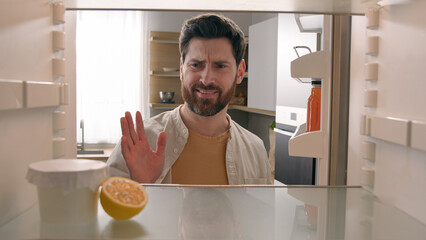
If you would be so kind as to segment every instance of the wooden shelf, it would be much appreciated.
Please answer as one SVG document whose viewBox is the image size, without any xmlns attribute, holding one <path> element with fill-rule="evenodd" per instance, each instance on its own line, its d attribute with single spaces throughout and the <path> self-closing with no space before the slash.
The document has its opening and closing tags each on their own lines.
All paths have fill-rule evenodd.
<svg viewBox="0 0 426 240">
<path fill-rule="evenodd" d="M 150 39 L 152 42 L 163 43 L 175 44 L 179 44 L 179 41 L 173 40 L 159 39 L 161 38 L 155 37 L 151 37 L 151 39 Z"/>
<path fill-rule="evenodd" d="M 151 103 L 149 104 L 151 108 L 160 109 L 173 109 L 179 106 L 181 104 L 175 103 Z"/>
<path fill-rule="evenodd" d="M 171 72 L 155 71 L 151 71 L 150 74 L 155 76 L 162 77 L 180 77 L 180 73 L 179 71 L 175 72 Z"/>
<path fill-rule="evenodd" d="M 238 110 L 253 113 L 271 116 L 275 116 L 275 111 L 262 110 L 260 109 L 248 108 L 247 106 L 237 105 L 229 105 L 228 109 L 231 110 Z M 161 109 L 173 109 L 179 106 L 181 104 L 175 104 L 157 103 L 150 103 L 150 107 L 152 108 Z"/>
<path fill-rule="evenodd" d="M 173 44 L 179 44 L 179 37 L 180 33 L 178 32 L 167 32 L 151 31 L 151 35 L 150 40 L 152 42 L 160 43 Z"/>
<path fill-rule="evenodd" d="M 164 68 L 174 68 L 179 69 L 180 61 L 180 56 L 178 42 L 180 32 L 167 32 L 151 31 L 150 36 L 150 55 L 149 59 L 150 77 L 150 87 L 149 102 L 154 103 L 156 108 L 172 108 L 169 103 L 166 105 L 159 103 L 161 100 L 158 93 L 161 91 L 175 92 L 174 101 L 178 104 L 183 102 L 181 95 L 181 84 L 179 80 L 180 76 L 179 71 L 169 72 L 164 71 Z"/>
</svg>

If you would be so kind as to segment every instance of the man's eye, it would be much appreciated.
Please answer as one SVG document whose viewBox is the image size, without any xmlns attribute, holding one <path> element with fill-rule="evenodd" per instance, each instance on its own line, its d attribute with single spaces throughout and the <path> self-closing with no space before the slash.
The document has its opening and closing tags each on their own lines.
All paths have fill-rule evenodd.
<svg viewBox="0 0 426 240">
<path fill-rule="evenodd" d="M 225 68 L 227 66 L 223 64 L 218 64 L 217 67 L 220 68 Z"/>
<path fill-rule="evenodd" d="M 200 68 L 201 66 L 201 64 L 199 63 L 192 63 L 189 65 L 193 68 Z"/>
</svg>

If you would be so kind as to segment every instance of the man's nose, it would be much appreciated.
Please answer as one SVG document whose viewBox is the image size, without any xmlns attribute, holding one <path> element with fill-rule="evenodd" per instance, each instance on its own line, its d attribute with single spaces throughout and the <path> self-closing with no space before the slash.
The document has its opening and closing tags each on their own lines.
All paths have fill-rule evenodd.
<svg viewBox="0 0 426 240">
<path fill-rule="evenodd" d="M 201 74 L 201 76 L 200 81 L 206 86 L 207 86 L 213 82 L 215 81 L 215 74 L 213 70 L 210 66 L 206 66 L 203 70 Z"/>
</svg>

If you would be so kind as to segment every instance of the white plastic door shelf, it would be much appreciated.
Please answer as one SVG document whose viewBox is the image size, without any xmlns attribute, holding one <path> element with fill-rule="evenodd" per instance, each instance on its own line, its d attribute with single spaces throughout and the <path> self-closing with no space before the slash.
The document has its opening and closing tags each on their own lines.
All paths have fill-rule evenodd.
<svg viewBox="0 0 426 240">
<path fill-rule="evenodd" d="M 369 107 L 373 108 L 377 107 L 377 101 L 378 91 L 376 90 L 366 90 L 364 94 L 364 105 L 365 107 Z"/>
<path fill-rule="evenodd" d="M 298 127 L 294 135 L 289 141 L 289 155 L 294 156 L 313 157 L 320 158 L 324 158 L 324 131 L 320 131 L 306 132 L 306 122 Z M 307 79 L 318 78 L 323 80 L 323 85 L 327 80 L 329 63 L 327 55 L 325 51 L 319 51 L 304 55 L 296 59 L 291 62 L 291 76 L 297 80 L 302 78 Z M 321 125 L 323 125 L 325 114 L 322 114 Z M 322 102 L 321 108 L 323 111 L 324 105 Z"/>
<path fill-rule="evenodd" d="M 0 110 L 5 110 L 22 108 L 24 106 L 23 85 L 23 81 L 17 80 L 0 80 Z"/>
<path fill-rule="evenodd" d="M 375 160 L 376 144 L 372 142 L 366 141 L 362 143 L 361 154 L 364 159 L 374 162 Z"/>
<path fill-rule="evenodd" d="M 66 125 L 66 113 L 61 111 L 57 111 L 53 112 L 53 130 L 60 130 L 65 129 Z"/>
<path fill-rule="evenodd" d="M 56 50 L 64 50 L 65 48 L 65 33 L 61 31 L 53 31 L 52 33 L 53 49 Z"/>
<path fill-rule="evenodd" d="M 411 134 L 411 146 L 414 148 L 421 150 L 426 151 L 426 122 L 414 121 L 412 121 Z"/>
<path fill-rule="evenodd" d="M 410 121 L 405 119 L 401 119 L 389 117 L 383 117 L 373 116 L 371 119 L 371 135 L 372 137 L 395 143 L 402 145 L 408 146 L 409 129 Z"/>
<path fill-rule="evenodd" d="M 57 77 L 60 76 L 64 76 L 65 74 L 65 59 L 61 58 L 54 58 L 52 61 L 52 74 Z"/>
<path fill-rule="evenodd" d="M 59 95 L 60 93 L 59 89 L 59 85 L 51 82 L 38 82 L 26 81 L 26 107 L 30 108 L 35 107 L 41 107 L 54 106 L 59 105 L 60 101 L 59 100 Z"/>
<path fill-rule="evenodd" d="M 66 147 L 66 145 L 65 138 L 54 138 L 53 141 L 53 158 L 59 158 L 65 155 Z"/>
<path fill-rule="evenodd" d="M 367 63 L 365 66 L 365 79 L 368 81 L 374 81 L 378 80 L 378 63 Z"/>
<path fill-rule="evenodd" d="M 69 85 L 65 83 L 44 82 L 34 81 L 29 81 L 2 79 L 0 82 L 0 110 L 6 110 L 24 108 L 49 107 L 53 106 L 66 105 L 69 103 Z"/>
<path fill-rule="evenodd" d="M 53 4 L 53 23 L 56 24 L 61 24 L 65 22 L 65 6 L 61 3 L 58 2 Z"/>
<path fill-rule="evenodd" d="M 362 172 L 361 181 L 362 185 L 369 187 L 374 187 L 374 180 L 375 170 L 371 168 L 366 167 L 362 167 Z"/>
<path fill-rule="evenodd" d="M 327 66 L 328 66 L 326 53 L 323 51 L 314 52 L 309 54 L 304 55 L 298 58 L 291 62 L 291 77 L 296 79 L 307 78 L 319 78 L 324 79 L 327 75 Z"/>
<path fill-rule="evenodd" d="M 289 152 L 289 156 L 313 157 L 321 158 L 324 157 L 323 148 L 324 136 L 322 131 L 318 131 L 310 132 L 306 133 L 306 123 L 299 126 L 296 130 L 295 134 L 291 137 L 288 144 Z"/>
</svg>

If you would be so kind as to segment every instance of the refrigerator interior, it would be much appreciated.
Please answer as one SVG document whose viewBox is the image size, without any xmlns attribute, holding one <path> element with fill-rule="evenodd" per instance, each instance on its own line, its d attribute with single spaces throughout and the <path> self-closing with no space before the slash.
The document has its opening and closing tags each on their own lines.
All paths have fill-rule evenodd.
<svg viewBox="0 0 426 240">
<path fill-rule="evenodd" d="M 423 45 L 426 41 L 426 1 L 383 1 L 388 5 L 376 6 L 374 1 L 369 1 L 378 12 L 378 25 L 374 28 L 366 28 L 367 20 L 364 16 L 355 17 L 352 22 L 351 59 L 348 165 L 348 185 L 362 185 L 373 192 L 382 202 L 393 205 L 426 225 L 426 189 L 423 185 L 426 181 L 426 108 L 424 108 L 426 83 L 424 79 L 426 69 L 422 65 L 426 58 L 426 51 Z M 73 66 L 73 44 L 68 37 L 66 51 L 57 55 L 52 48 L 51 31 L 56 30 L 61 31 L 72 18 L 72 11 L 67 12 L 65 23 L 54 25 L 52 7 L 44 1 L 14 0 L 16 1 L 0 1 L 0 53 L 1 79 L 8 79 L 6 83 L 0 81 L 1 104 L 8 104 L 0 110 L 0 167 L 1 171 L 0 184 L 0 226 L 9 221 L 37 202 L 35 189 L 25 180 L 26 166 L 33 161 L 54 158 L 54 145 L 65 147 L 65 157 L 70 152 L 75 153 L 75 106 L 71 105 L 59 107 L 55 105 L 27 107 L 22 92 L 24 81 L 35 82 L 35 92 L 41 92 L 36 86 L 47 86 L 54 94 L 55 101 L 60 101 L 55 89 L 61 86 L 45 85 L 41 83 L 69 83 L 69 103 L 74 103 L 75 85 L 75 78 L 72 74 Z M 52 74 L 52 60 L 55 56 L 60 58 L 64 56 L 72 64 L 67 64 L 65 78 L 55 78 Z M 63 111 L 67 114 L 65 130 L 54 131 L 53 116 L 54 111 Z M 366 66 L 377 66 L 377 77 L 366 80 L 365 71 Z M 282 7 L 273 6 L 272 11 L 290 10 Z M 65 1 L 72 5 L 85 4 L 81 1 Z M 328 175 L 328 166 L 324 166 L 320 172 Z M 67 29 L 67 36 L 72 36 L 72 29 Z M 366 50 L 373 54 L 374 49 L 378 50 L 373 55 L 366 55 Z M 13 93 L 6 98 L 6 93 Z M 325 151 L 329 148 L 323 146 Z M 260 10 L 252 6 L 254 10 Z"/>
</svg>

